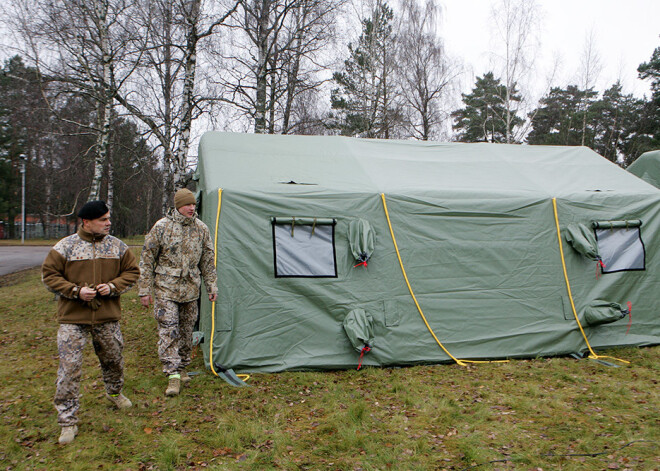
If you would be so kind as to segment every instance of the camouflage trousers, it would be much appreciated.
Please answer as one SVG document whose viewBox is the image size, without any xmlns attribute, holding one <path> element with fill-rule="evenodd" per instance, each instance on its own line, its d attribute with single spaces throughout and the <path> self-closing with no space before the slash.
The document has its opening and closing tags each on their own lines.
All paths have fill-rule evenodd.
<svg viewBox="0 0 660 471">
<path fill-rule="evenodd" d="M 54 401 L 55 407 L 58 413 L 58 423 L 61 427 L 75 425 L 78 421 L 77 414 L 80 404 L 80 382 L 82 374 L 83 352 L 88 336 L 91 335 L 94 350 L 99 360 L 105 385 L 105 389 L 108 394 L 117 394 L 121 392 L 123 385 L 123 339 L 118 321 L 95 325 L 71 324 L 60 324 L 57 339 L 59 358 L 59 364 Z"/>
<path fill-rule="evenodd" d="M 163 372 L 168 375 L 182 372 L 191 361 L 192 347 L 193 342 L 192 333 L 198 314 L 198 300 L 182 303 L 169 300 L 155 298 L 154 303 L 154 316 L 158 324 L 159 339 L 158 344 L 158 354 L 163 367 Z"/>
</svg>

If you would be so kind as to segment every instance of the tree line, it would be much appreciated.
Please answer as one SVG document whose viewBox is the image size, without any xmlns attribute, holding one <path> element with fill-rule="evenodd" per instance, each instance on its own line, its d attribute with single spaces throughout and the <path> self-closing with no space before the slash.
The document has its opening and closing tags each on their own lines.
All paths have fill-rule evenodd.
<svg viewBox="0 0 660 471">
<path fill-rule="evenodd" d="M 16 38 L 17 55 L 5 62 L 0 77 L 0 217 L 10 221 L 20 210 L 20 155 L 27 157 L 28 214 L 38 214 L 45 226 L 55 215 L 73 215 L 85 200 L 102 198 L 110 202 L 118 235 L 142 233 L 170 206 L 173 189 L 189 185 L 195 161 L 190 148 L 196 129 L 210 128 L 260 133 L 344 135 L 369 138 L 436 140 L 589 146 L 608 159 L 626 166 L 645 151 L 660 147 L 660 47 L 638 69 L 640 79 L 651 83 L 651 97 L 637 98 L 624 92 L 618 81 L 601 93 L 593 86 L 599 60 L 587 43 L 579 82 L 549 87 L 540 100 L 533 100 L 525 90 L 538 46 L 533 39 L 540 15 L 534 0 L 498 0 L 491 14 L 497 39 L 493 46 L 497 58 L 492 70 L 477 78 L 470 93 L 459 94 L 459 81 L 464 72 L 460 59 L 449 56 L 437 31 L 441 10 L 433 0 L 275 0 L 9 0 L 2 17 Z"/>
</svg>

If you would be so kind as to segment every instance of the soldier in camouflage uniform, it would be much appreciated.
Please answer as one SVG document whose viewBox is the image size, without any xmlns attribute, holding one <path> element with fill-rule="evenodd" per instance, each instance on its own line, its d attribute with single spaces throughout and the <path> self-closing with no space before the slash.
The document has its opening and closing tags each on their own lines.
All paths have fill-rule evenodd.
<svg viewBox="0 0 660 471">
<path fill-rule="evenodd" d="M 59 365 L 54 403 L 58 414 L 58 423 L 62 428 L 59 442 L 64 445 L 73 441 L 78 431 L 76 414 L 80 404 L 80 381 L 82 373 L 83 351 L 89 335 L 100 363 L 106 392 L 106 398 L 119 409 L 131 407 L 131 401 L 121 393 L 123 385 L 123 340 L 119 324 L 121 314 L 120 295 L 128 290 L 139 277 L 139 269 L 135 257 L 126 245 L 115 237 L 108 235 L 111 223 L 107 206 L 101 201 L 93 201 L 85 204 L 78 214 L 83 221 L 77 233 L 61 240 L 51 249 L 42 266 L 42 280 L 48 289 L 58 295 L 58 320 L 60 324 L 57 339 L 59 358 Z"/>
<path fill-rule="evenodd" d="M 157 221 L 146 237 L 140 262 L 139 296 L 143 306 L 148 307 L 152 300 L 153 289 L 154 314 L 159 331 L 158 354 L 163 366 L 163 371 L 169 379 L 165 395 L 174 396 L 179 395 L 181 384 L 191 380 L 185 369 L 191 361 L 192 343 L 192 331 L 198 315 L 198 299 L 200 295 L 201 280 L 203 276 L 209 300 L 213 302 L 217 297 L 217 276 L 214 263 L 214 248 L 211 241 L 209 227 L 196 217 L 194 196 L 190 190 L 182 189 L 175 193 L 175 208 L 164 218 Z"/>
</svg>

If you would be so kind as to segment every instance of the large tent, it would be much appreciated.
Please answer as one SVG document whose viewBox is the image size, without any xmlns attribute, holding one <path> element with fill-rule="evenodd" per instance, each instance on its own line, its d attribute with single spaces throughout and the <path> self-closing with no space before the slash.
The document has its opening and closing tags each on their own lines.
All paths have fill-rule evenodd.
<svg viewBox="0 0 660 471">
<path fill-rule="evenodd" d="M 209 132 L 201 138 L 197 174 L 201 218 L 209 225 L 216 248 L 219 300 L 211 304 L 203 295 L 199 329 L 203 332 L 202 348 L 208 366 L 233 369 L 239 372 L 271 372 L 288 370 L 354 368 L 361 365 L 401 365 L 583 353 L 595 356 L 604 347 L 660 344 L 660 191 L 586 148 L 371 140 L 340 137 L 267 135 Z"/>
<path fill-rule="evenodd" d="M 660 150 L 656 150 L 654 151 L 650 151 L 643 154 L 628 167 L 627 170 L 647 182 L 660 189 Z"/>
</svg>

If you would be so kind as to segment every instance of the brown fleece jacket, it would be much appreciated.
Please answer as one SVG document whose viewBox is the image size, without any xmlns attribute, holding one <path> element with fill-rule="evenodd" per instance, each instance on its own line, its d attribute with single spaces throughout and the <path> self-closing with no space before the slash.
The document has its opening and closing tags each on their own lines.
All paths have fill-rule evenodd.
<svg viewBox="0 0 660 471">
<path fill-rule="evenodd" d="M 93 235 L 80 228 L 77 233 L 60 240 L 50 251 L 42 266 L 42 281 L 49 290 L 59 295 L 58 308 L 58 322 L 63 323 L 86 324 L 96 324 L 119 320 L 121 316 L 120 295 L 129 290 L 139 277 L 139 269 L 135 257 L 126 244 L 112 236 Z M 80 288 L 84 286 L 95 286 L 106 282 L 112 288 L 109 296 L 96 295 L 101 306 L 93 310 L 91 305 L 77 298 Z"/>
</svg>

